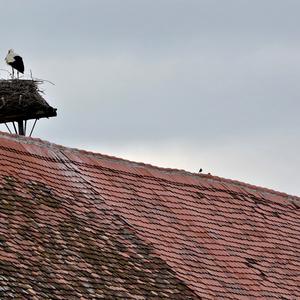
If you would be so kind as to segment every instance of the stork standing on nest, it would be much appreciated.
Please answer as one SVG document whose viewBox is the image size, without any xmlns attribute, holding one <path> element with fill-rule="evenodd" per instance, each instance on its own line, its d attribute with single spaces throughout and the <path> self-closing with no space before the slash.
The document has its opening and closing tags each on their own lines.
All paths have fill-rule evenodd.
<svg viewBox="0 0 300 300">
<path fill-rule="evenodd" d="M 22 57 L 17 54 L 12 50 L 14 49 L 10 49 L 5 59 L 6 63 L 12 67 L 12 78 L 14 78 L 14 69 L 18 70 L 17 71 L 17 77 L 19 80 L 19 73 L 20 71 L 23 75 L 24 73 L 24 65 Z"/>
</svg>

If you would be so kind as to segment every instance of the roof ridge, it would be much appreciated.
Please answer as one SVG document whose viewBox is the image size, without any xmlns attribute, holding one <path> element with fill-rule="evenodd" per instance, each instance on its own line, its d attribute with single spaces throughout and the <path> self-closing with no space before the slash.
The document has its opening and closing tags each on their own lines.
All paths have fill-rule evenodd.
<svg viewBox="0 0 300 300">
<path fill-rule="evenodd" d="M 0 131 L 0 137 L 19 142 L 24 142 L 27 144 L 33 144 L 38 146 L 45 147 L 55 148 L 59 150 L 64 150 L 81 153 L 85 155 L 95 157 L 99 157 L 110 160 L 115 161 L 132 164 L 138 166 L 148 167 L 164 172 L 169 172 L 180 173 L 189 176 L 194 176 L 203 178 L 221 183 L 225 183 L 232 184 L 239 187 L 247 188 L 251 190 L 259 191 L 284 197 L 288 198 L 288 199 L 300 201 L 300 197 L 260 186 L 258 186 L 240 181 L 221 177 L 215 175 L 194 173 L 183 169 L 171 168 L 162 167 L 153 165 L 149 163 L 138 162 L 125 159 L 114 156 L 81 149 L 69 147 L 50 142 L 39 138 L 27 137 L 14 134 L 10 134 L 5 132 Z"/>
</svg>

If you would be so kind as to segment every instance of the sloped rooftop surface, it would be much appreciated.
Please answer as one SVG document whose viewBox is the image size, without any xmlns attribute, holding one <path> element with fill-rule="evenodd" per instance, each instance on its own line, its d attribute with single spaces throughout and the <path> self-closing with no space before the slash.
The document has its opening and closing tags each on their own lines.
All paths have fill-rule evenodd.
<svg viewBox="0 0 300 300">
<path fill-rule="evenodd" d="M 242 183 L 202 174 L 193 174 L 179 170 L 165 169 L 54 145 L 43 141 L 0 133 L 0 298 L 61 299 L 133 298 L 142 299 L 300 299 L 300 198 Z"/>
</svg>

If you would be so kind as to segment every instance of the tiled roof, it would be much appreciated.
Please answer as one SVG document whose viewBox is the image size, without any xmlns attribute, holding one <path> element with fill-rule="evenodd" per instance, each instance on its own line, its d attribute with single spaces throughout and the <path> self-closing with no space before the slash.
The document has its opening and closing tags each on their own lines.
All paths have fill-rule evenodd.
<svg viewBox="0 0 300 300">
<path fill-rule="evenodd" d="M 300 299 L 300 198 L 247 184 L 202 174 L 194 174 L 179 170 L 164 169 L 107 156 L 58 146 L 39 140 L 0 133 L 0 299 L 20 298 L 25 299 L 112 299 L 121 298 L 130 299 Z"/>
</svg>

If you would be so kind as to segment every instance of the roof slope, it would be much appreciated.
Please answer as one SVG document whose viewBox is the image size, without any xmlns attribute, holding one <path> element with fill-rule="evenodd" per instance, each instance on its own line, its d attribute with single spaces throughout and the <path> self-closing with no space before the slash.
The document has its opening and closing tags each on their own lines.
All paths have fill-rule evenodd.
<svg viewBox="0 0 300 300">
<path fill-rule="evenodd" d="M 12 296 L 63 299 L 72 297 L 103 298 L 117 297 L 132 298 L 213 299 L 300 299 L 300 199 L 281 193 L 212 176 L 159 168 L 106 156 L 62 147 L 38 140 L 2 134 L 0 136 L 0 237 L 1 299 Z"/>
</svg>

